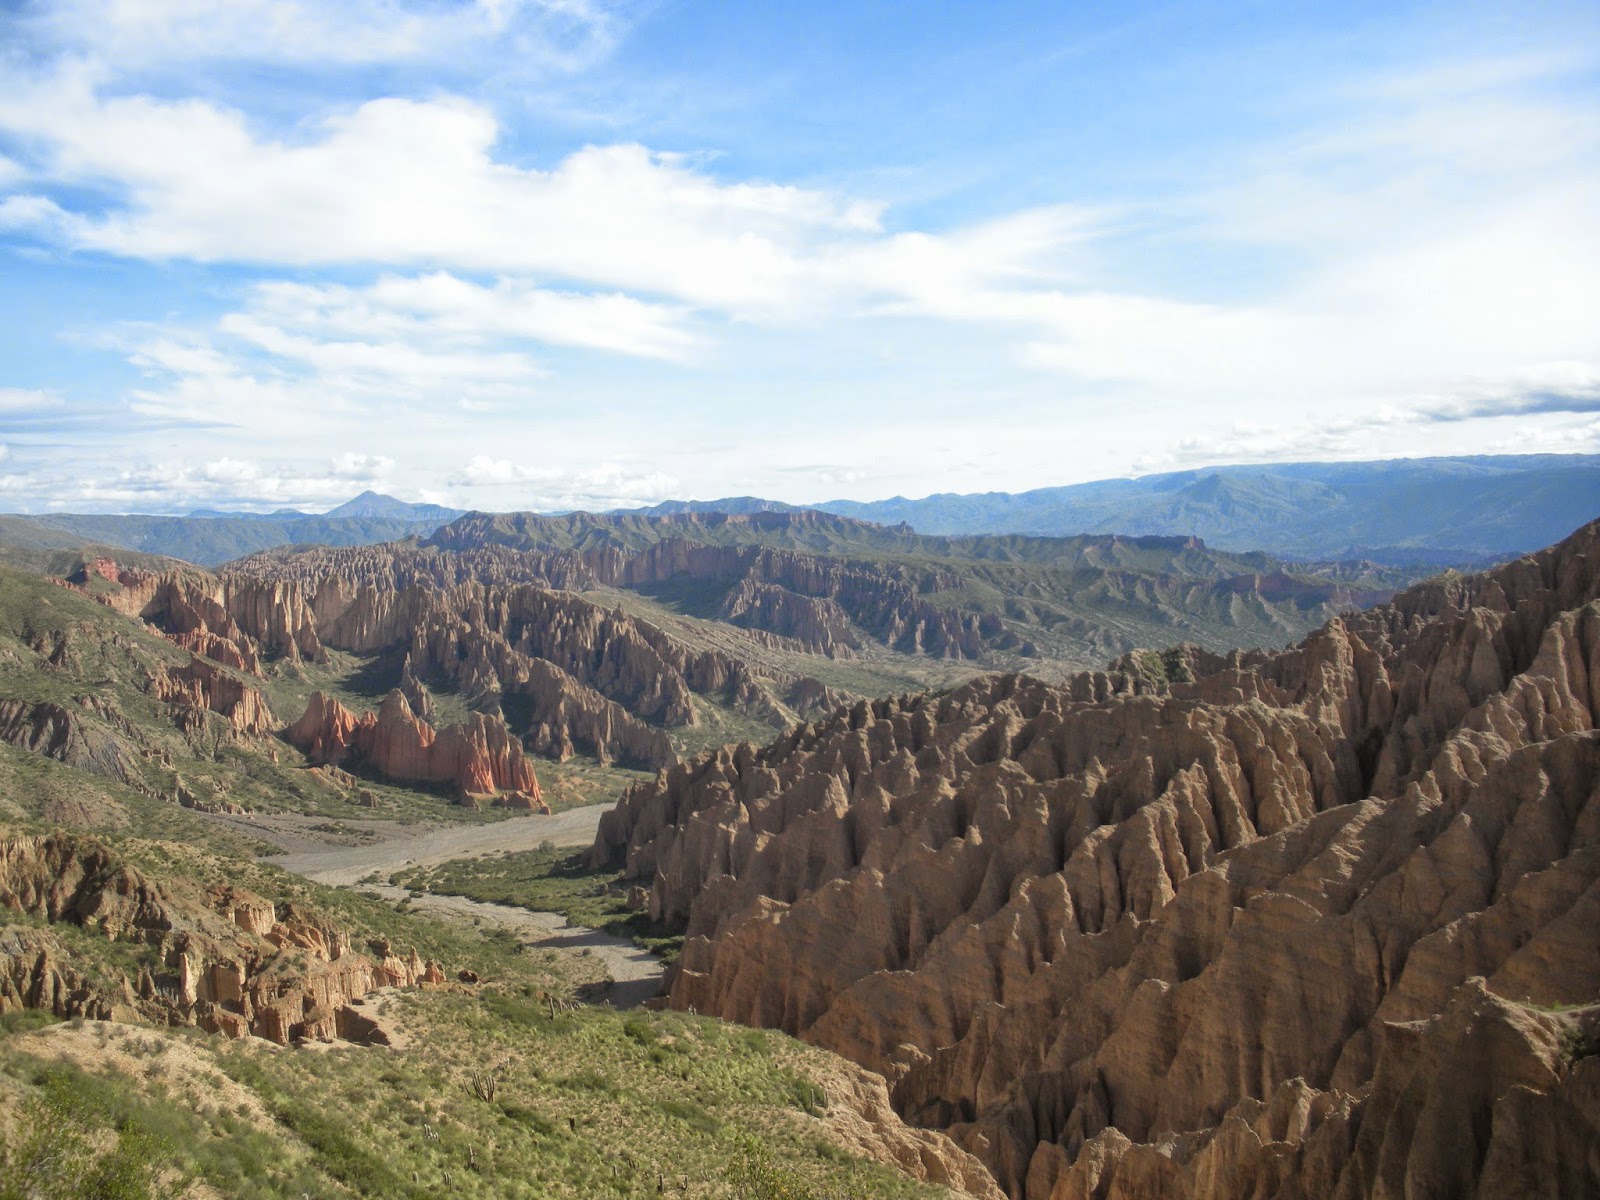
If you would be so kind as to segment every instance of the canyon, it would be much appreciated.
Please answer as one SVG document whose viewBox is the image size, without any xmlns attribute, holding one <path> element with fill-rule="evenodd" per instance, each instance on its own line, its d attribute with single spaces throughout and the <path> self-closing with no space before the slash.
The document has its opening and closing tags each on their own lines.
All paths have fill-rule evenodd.
<svg viewBox="0 0 1600 1200">
<path fill-rule="evenodd" d="M 277 1042 L 383 1042 L 366 998 L 391 987 L 452 989 L 454 968 L 227 878 L 165 878 L 94 838 L 93 829 L 141 828 L 159 805 L 261 841 L 285 801 L 323 812 L 549 811 L 537 760 L 648 770 L 598 822 L 587 862 L 652 934 L 682 934 L 664 998 L 672 1010 L 785 1032 L 852 1062 L 837 1084 L 878 1131 L 860 1143 L 922 1178 L 1016 1200 L 1584 1193 L 1600 1184 L 1587 1150 L 1600 1119 L 1600 908 L 1600 524 L 1540 553 L 1473 576 L 1448 573 L 1390 596 L 1397 574 L 1351 562 L 1297 574 L 1263 555 L 1217 555 L 1195 538 L 929 539 L 819 514 L 652 518 L 465 516 L 423 542 L 270 551 L 215 572 L 88 554 L 69 578 L 31 583 L 1 572 L 0 744 L 102 782 L 42 802 L 80 832 L 23 829 L 0 841 L 0 903 L 15 915 L 0 946 L 0 1008 L 201 1028 Z M 373 897 L 423 913 L 476 912 L 470 899 L 410 894 L 372 878 Z M 1230 634 L 1250 633 L 1288 648 L 1226 647 Z M 1105 651 L 1098 670 L 1072 669 L 1090 646 Z M 862 693 L 891 678 L 913 685 L 872 699 Z M 1205 632 L 1204 640 L 1154 641 L 1160 631 Z M 348 822 L 322 820 L 327 837 L 351 838 Z"/>
<path fill-rule="evenodd" d="M 1582 1194 L 1600 1185 L 1590 1150 L 1600 1113 L 1600 1059 L 1593 1055 L 1600 997 L 1600 736 L 1600 524 L 1551 549 L 1478 576 L 1443 576 L 1369 611 L 1343 614 L 1288 651 L 1216 654 L 1190 645 L 1154 660 L 1138 655 L 1055 686 L 1017 675 L 990 676 L 948 692 L 855 703 L 770 743 L 713 750 L 634 788 L 602 822 L 591 856 L 647 886 L 651 914 L 688 935 L 669 982 L 672 1005 L 788 1031 L 882 1073 L 908 1121 L 950 1132 L 1015 1198 Z"/>
</svg>

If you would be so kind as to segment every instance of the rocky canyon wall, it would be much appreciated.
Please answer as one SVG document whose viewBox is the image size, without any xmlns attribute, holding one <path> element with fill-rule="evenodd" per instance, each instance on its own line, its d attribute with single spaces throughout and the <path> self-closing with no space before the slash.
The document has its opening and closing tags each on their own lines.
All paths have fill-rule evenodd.
<svg viewBox="0 0 1600 1200">
<path fill-rule="evenodd" d="M 1062 688 L 1015 676 L 988 677 L 946 695 L 857 703 L 758 750 L 745 745 L 701 756 L 634 790 L 602 823 L 593 856 L 649 883 L 651 914 L 687 928 L 686 947 L 670 982 L 672 1004 L 796 1033 L 882 1073 L 906 1118 L 951 1132 L 1015 1197 L 1577 1195 L 1600 1189 L 1595 1143 L 1600 1074 L 1593 1036 L 1600 963 L 1600 526 L 1588 526 L 1557 547 L 1480 576 L 1450 578 L 1404 592 L 1390 605 L 1334 621 L 1288 652 L 1218 655 L 1186 648 L 1156 677 L 1131 669 L 1079 676 Z"/>
</svg>

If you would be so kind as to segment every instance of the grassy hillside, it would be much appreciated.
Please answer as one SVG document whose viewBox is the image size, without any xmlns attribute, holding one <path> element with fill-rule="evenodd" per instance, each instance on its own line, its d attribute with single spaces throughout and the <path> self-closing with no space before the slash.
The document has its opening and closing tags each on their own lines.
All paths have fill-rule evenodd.
<svg viewBox="0 0 1600 1200">
<path fill-rule="evenodd" d="M 199 886 L 218 879 L 323 913 L 357 936 L 378 936 L 472 973 L 473 983 L 380 992 L 364 1006 L 393 1039 L 392 1047 L 331 1044 L 300 1050 L 127 1021 L 56 1021 L 41 1011 L 0 1014 L 0 1126 L 5 1129 L 0 1195 L 56 1197 L 363 1197 L 568 1197 L 657 1195 L 667 1179 L 675 1193 L 699 1196 L 906 1197 L 945 1195 L 852 1153 L 863 1117 L 851 1104 L 854 1068 L 789 1039 L 681 1014 L 627 1013 L 569 1002 L 597 972 L 586 962 L 469 926 L 445 925 L 242 862 L 171 843 L 126 841 L 120 853 L 150 877 Z M 56 924 L 74 966 L 97 978 L 137 974 L 144 953 L 138 943 L 104 941 Z M 40 922 L 11 913 L 0 930 L 39 929 Z M 748 1189 L 751 1177 L 790 1191 Z"/>
</svg>

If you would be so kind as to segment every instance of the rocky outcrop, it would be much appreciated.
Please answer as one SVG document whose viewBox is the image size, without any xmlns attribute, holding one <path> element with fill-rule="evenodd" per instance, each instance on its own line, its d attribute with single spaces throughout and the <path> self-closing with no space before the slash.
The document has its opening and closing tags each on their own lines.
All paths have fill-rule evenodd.
<svg viewBox="0 0 1600 1200">
<path fill-rule="evenodd" d="M 745 578 L 728 591 L 720 610 L 720 615 L 731 623 L 759 628 L 796 642 L 807 651 L 837 658 L 853 656 L 861 647 L 863 641 L 854 630 L 849 615 L 839 603 L 831 598 L 808 596 L 777 585 Z"/>
<path fill-rule="evenodd" d="M 182 648 L 251 675 L 260 675 L 260 648 L 256 639 L 243 631 L 228 610 L 224 586 L 214 576 L 188 569 L 159 573 L 117 567 L 114 562 L 97 559 L 96 576 L 118 583 L 119 590 L 93 592 L 94 599 L 128 616 L 145 621 Z"/>
<path fill-rule="evenodd" d="M 230 673 L 196 655 L 186 666 L 179 668 L 158 668 L 151 674 L 151 694 L 160 700 L 174 706 L 180 729 L 188 728 L 191 714 L 210 712 L 222 716 L 237 737 L 264 737 L 276 728 L 277 722 L 261 693 Z"/>
<path fill-rule="evenodd" d="M 376 988 L 444 983 L 442 967 L 376 942 L 356 951 L 349 936 L 293 904 L 278 906 L 241 888 L 225 886 L 201 892 L 179 883 L 158 883 L 126 864 L 94 839 L 58 834 L 0 840 L 0 907 L 44 921 L 47 927 L 0 927 L 0 1011 L 40 1007 L 63 1017 L 138 1018 L 172 1024 L 191 1024 L 232 1037 L 255 1035 L 281 1044 L 346 1036 L 363 1028 L 349 1006 Z M 82 955 L 66 950 L 50 926 L 72 925 L 112 944 L 105 961 L 85 966 Z"/>
<path fill-rule="evenodd" d="M 1600 997 L 1600 819 L 1600 524 L 1548 551 L 1480 576 L 1452 577 L 1405 592 L 1389 606 L 1334 621 L 1288 652 L 1217 655 L 1190 648 L 1159 657 L 1160 669 L 1084 674 L 1057 688 L 1016 676 L 981 679 L 950 694 L 856 704 L 761 748 L 724 748 L 636 788 L 602 822 L 593 857 L 649 882 L 651 916 L 686 928 L 686 946 L 669 983 L 672 1004 L 798 1034 L 883 1074 L 907 1120 L 948 1130 L 1017 1198 L 1578 1194 L 1596 1191 L 1594 1069 L 1556 1053 L 1576 1017 L 1546 1011 Z"/>
<path fill-rule="evenodd" d="M 409 652 L 403 660 L 399 681 L 397 687 L 405 697 L 412 710 L 419 719 L 434 725 L 434 701 L 431 691 L 414 673 Z"/>
<path fill-rule="evenodd" d="M 56 703 L 0 699 L 0 742 L 54 759 L 70 766 L 121 782 L 134 777 L 132 760 L 126 748 L 117 736 L 86 721 L 82 715 Z"/>
<path fill-rule="evenodd" d="M 1003 1200 L 1004 1195 L 979 1161 L 944 1135 L 905 1124 L 894 1110 L 883 1078 L 837 1058 L 808 1062 L 804 1073 L 820 1090 L 820 1106 L 811 1110 L 806 1124 L 824 1123 L 831 1141 L 863 1158 L 891 1165 L 912 1178 L 947 1187 L 958 1194 L 989 1200 Z"/>
<path fill-rule="evenodd" d="M 540 788 L 532 766 L 519 743 L 499 720 L 474 712 L 467 722 L 437 731 L 414 715 L 403 693 L 395 689 L 388 693 L 377 712 L 358 716 L 321 692 L 315 693 L 301 718 L 284 731 L 285 738 L 306 752 L 313 766 L 356 764 L 394 781 L 452 784 L 464 797 L 493 796 L 504 792 L 527 798 L 528 806 L 542 806 Z"/>
</svg>

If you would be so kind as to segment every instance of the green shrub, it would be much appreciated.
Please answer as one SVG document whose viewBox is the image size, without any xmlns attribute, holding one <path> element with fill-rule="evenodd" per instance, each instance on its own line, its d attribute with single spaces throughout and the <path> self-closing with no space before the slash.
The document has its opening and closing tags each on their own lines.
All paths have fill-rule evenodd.
<svg viewBox="0 0 1600 1200">
<path fill-rule="evenodd" d="M 161 1174 L 174 1164 L 170 1145 L 145 1129 L 136 1120 L 116 1111 L 117 1105 L 95 1094 L 95 1083 L 72 1068 L 41 1071 L 33 1080 L 38 1090 L 23 1104 L 12 1145 L 0 1170 L 0 1200 L 154 1200 Z M 115 1132 L 109 1148 L 102 1148 L 109 1125 Z"/>
</svg>

